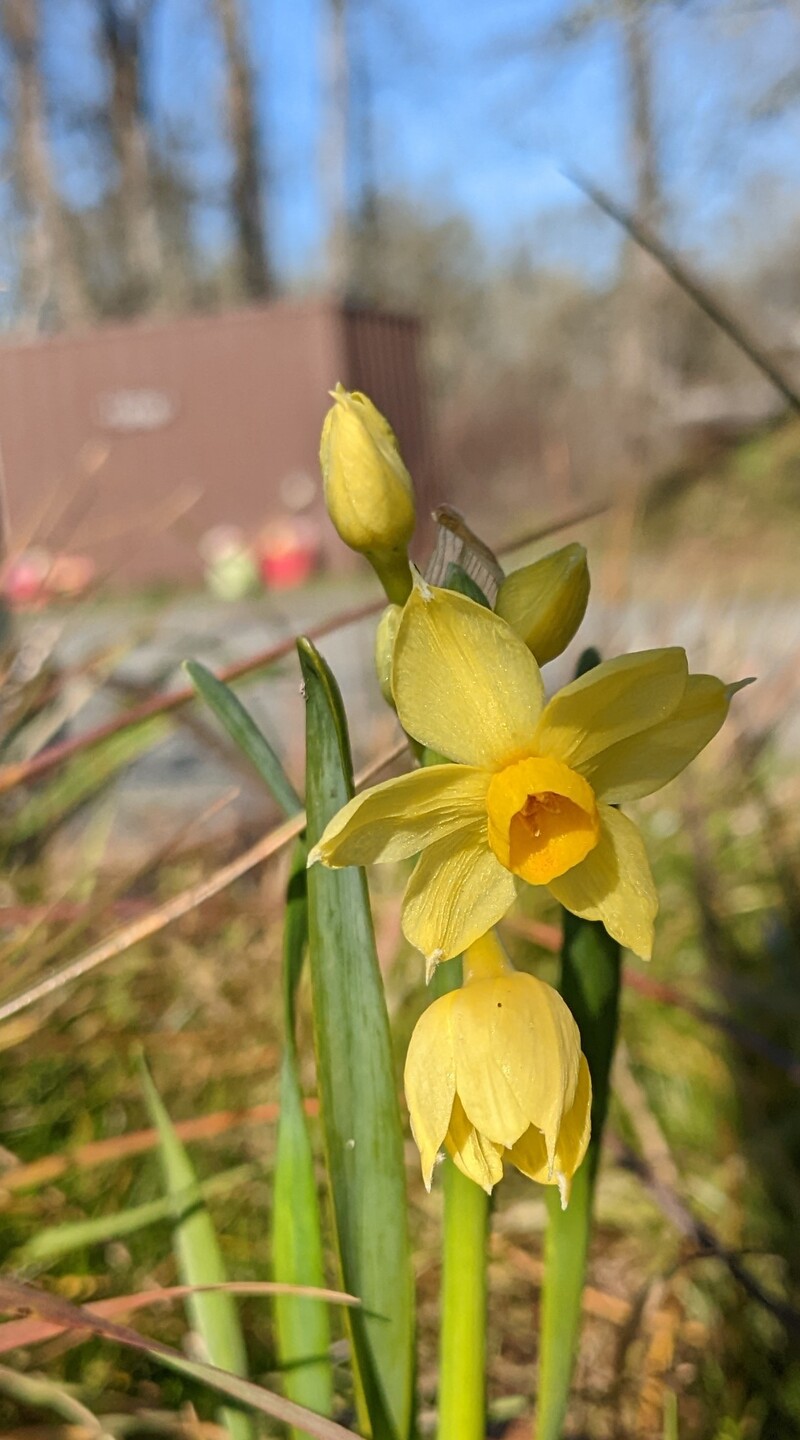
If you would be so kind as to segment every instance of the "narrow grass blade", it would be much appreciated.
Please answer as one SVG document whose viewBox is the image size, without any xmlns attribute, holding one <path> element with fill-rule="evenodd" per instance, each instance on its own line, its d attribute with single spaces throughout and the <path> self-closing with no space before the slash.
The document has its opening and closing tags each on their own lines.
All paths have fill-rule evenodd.
<svg viewBox="0 0 800 1440">
<path fill-rule="evenodd" d="M 198 1187 L 193 1185 L 182 1191 L 111 1214 L 45 1228 L 14 1255 L 15 1264 L 24 1265 L 49 1262 L 78 1249 L 115 1240 L 132 1235 L 152 1224 L 165 1220 L 196 1203 Z M 241 1165 L 223 1172 L 199 1186 L 199 1192 L 203 1200 L 228 1193 L 254 1175 L 254 1168 L 250 1165 Z"/>
<path fill-rule="evenodd" d="M 677 1396 L 673 1391 L 667 1390 L 664 1397 L 664 1421 L 663 1434 L 664 1440 L 679 1440 L 679 1418 Z"/>
<path fill-rule="evenodd" d="M 189 1156 L 178 1137 L 147 1069 L 143 1063 L 142 1067 L 145 1096 L 152 1121 L 159 1133 L 161 1159 L 167 1192 L 175 1202 L 174 1242 L 180 1276 L 186 1285 L 219 1284 L 227 1279 L 213 1223 L 204 1203 Z M 198 1293 L 187 1300 L 187 1311 L 192 1325 L 202 1339 L 210 1363 L 238 1376 L 247 1376 L 247 1357 L 235 1299 L 224 1293 Z M 221 1420 L 232 1440 L 255 1440 L 251 1419 L 241 1411 L 226 1407 L 221 1413 Z M 178 1209 L 177 1198 L 188 1190 L 194 1190 L 195 1204 L 187 1207 L 184 1200 Z"/>
<path fill-rule="evenodd" d="M 296 846 L 288 887 L 284 926 L 283 982 L 284 986 L 284 1051 L 280 1081 L 280 1114 L 277 1136 L 273 1192 L 272 1267 L 275 1280 L 299 1285 L 324 1286 L 324 1265 L 319 1202 L 312 1149 L 304 1109 L 295 1048 L 295 997 L 307 945 L 308 919 L 306 876 L 306 846 L 301 842 Z M 288 1295 L 275 1299 L 275 1312 L 278 1354 L 284 1371 L 283 1388 L 289 1398 L 320 1414 L 331 1415 L 333 1395 L 333 1381 L 329 1350 L 331 1338 L 328 1308 L 320 1302 Z M 292 1430 L 293 1440 L 301 1440 L 308 1432 Z"/>
<path fill-rule="evenodd" d="M 402 1137 L 389 1027 L 364 874 L 358 867 L 332 871 L 316 864 L 309 872 L 309 941 L 318 1083 L 337 1244 L 344 1286 L 363 1300 L 363 1311 L 349 1313 L 362 1426 L 376 1440 L 407 1440 L 412 1424 L 414 1356 L 413 1292 L 408 1237 Z M 307 805 L 309 845 L 316 843 L 327 821 L 353 794 L 350 748 L 340 694 L 329 669 L 308 640 L 298 643 L 307 703 Z"/>
<path fill-rule="evenodd" d="M 236 745 L 252 764 L 286 815 L 290 817 L 302 811 L 302 803 L 274 750 L 234 691 L 198 661 L 187 661 L 184 667 L 195 689 L 213 712 Z"/>
<path fill-rule="evenodd" d="M 53 830 L 90 801 L 95 799 L 114 780 L 121 770 L 153 747 L 169 733 L 168 723 L 159 719 L 150 722 L 135 733 L 115 736 L 99 744 L 89 756 L 80 756 L 58 777 L 27 797 L 25 805 L 2 829 L 2 844 L 13 846 L 20 845 Z"/>
<path fill-rule="evenodd" d="M 604 1124 L 608 1106 L 610 1073 L 616 1039 L 621 975 L 621 950 L 599 923 L 582 921 L 564 911 L 564 940 L 560 990 L 580 1029 L 583 1049 L 592 1077 L 592 1136 L 586 1158 L 574 1178 L 568 1209 L 562 1212 L 557 1192 L 549 1188 L 546 1196 L 549 1215 L 545 1246 L 545 1274 L 541 1306 L 539 1386 L 537 1405 L 537 1440 L 560 1440 L 579 1339 L 582 1295 L 591 1229 L 593 1198 Z"/>
</svg>

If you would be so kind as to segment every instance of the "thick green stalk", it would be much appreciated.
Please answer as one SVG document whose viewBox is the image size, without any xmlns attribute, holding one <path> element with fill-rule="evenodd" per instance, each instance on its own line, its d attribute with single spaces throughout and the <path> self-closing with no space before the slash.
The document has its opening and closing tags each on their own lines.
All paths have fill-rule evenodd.
<svg viewBox="0 0 800 1440">
<path fill-rule="evenodd" d="M 412 586 L 412 576 L 407 553 L 403 551 L 393 551 L 381 552 L 373 551 L 366 553 L 366 557 L 372 565 L 383 587 L 389 602 L 404 605 L 411 592 Z"/>
<path fill-rule="evenodd" d="M 438 1440 L 484 1440 L 486 1432 L 486 1358 L 487 1242 L 490 1198 L 480 1187 L 463 1175 L 448 1158 L 443 1164 L 444 1212 L 443 1266 L 442 1270 L 438 1404 Z"/>
</svg>

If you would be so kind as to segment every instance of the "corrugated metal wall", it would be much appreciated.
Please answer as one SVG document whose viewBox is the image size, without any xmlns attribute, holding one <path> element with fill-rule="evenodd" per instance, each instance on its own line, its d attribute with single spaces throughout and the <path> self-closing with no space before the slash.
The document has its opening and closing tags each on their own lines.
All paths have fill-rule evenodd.
<svg viewBox="0 0 800 1440">
<path fill-rule="evenodd" d="M 310 513 L 322 520 L 317 451 L 321 423 L 335 380 L 366 390 L 390 418 L 419 487 L 421 514 L 429 510 L 429 441 L 419 377 L 419 326 L 415 321 L 365 312 L 347 312 L 325 303 L 300 305 L 281 303 L 229 313 L 98 328 L 85 334 L 0 346 L 0 431 L 11 547 L 34 541 L 92 555 L 103 573 L 112 572 L 124 584 L 193 578 L 199 574 L 198 539 L 213 524 L 235 523 L 251 533 L 286 512 L 293 485 L 309 475 L 318 486 Z M 326 523 L 319 524 L 330 563 L 347 563 L 347 554 Z"/>
</svg>

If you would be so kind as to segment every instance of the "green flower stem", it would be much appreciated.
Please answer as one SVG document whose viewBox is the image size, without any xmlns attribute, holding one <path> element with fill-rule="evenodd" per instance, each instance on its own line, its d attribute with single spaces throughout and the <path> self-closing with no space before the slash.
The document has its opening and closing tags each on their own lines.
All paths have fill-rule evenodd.
<svg viewBox="0 0 800 1440">
<path fill-rule="evenodd" d="M 487 1250 L 490 1197 L 446 1158 L 442 1165 L 444 1202 L 438 1398 L 438 1440 L 485 1440 L 486 1388 L 485 1384 L 486 1352 Z M 460 959 L 438 966 L 430 987 L 434 999 L 461 985 L 462 964 Z"/>
<path fill-rule="evenodd" d="M 366 556 L 379 578 L 389 601 L 396 604 L 404 605 L 412 590 L 413 581 L 407 551 L 369 551 Z"/>
<path fill-rule="evenodd" d="M 481 1188 L 462 1174 L 448 1158 L 444 1162 L 444 1226 L 438 1402 L 438 1440 L 485 1440 L 486 1385 L 485 1381 L 486 1351 L 487 1248 L 489 1197 Z"/>
</svg>

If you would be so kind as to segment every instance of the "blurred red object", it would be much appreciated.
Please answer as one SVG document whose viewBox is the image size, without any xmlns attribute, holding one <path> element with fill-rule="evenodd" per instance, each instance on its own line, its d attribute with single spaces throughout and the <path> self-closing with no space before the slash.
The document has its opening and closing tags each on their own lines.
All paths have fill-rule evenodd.
<svg viewBox="0 0 800 1440">
<path fill-rule="evenodd" d="M 307 521 L 295 519 L 277 522 L 265 528 L 259 539 L 257 551 L 259 570 L 263 584 L 269 588 L 278 590 L 296 587 L 305 582 L 315 570 L 319 558 L 320 544 L 316 526 Z"/>
<path fill-rule="evenodd" d="M 2 575 L 1 585 L 3 598 L 14 608 L 26 608 L 45 603 L 45 585 L 52 561 L 48 551 L 38 547 L 23 552 L 9 562 Z"/>
<path fill-rule="evenodd" d="M 96 563 L 88 556 L 63 554 L 53 557 L 44 547 L 33 547 L 10 561 L 0 581 L 0 590 L 4 599 L 14 608 L 37 608 L 54 599 L 74 599 L 84 594 L 96 576 Z"/>
</svg>

